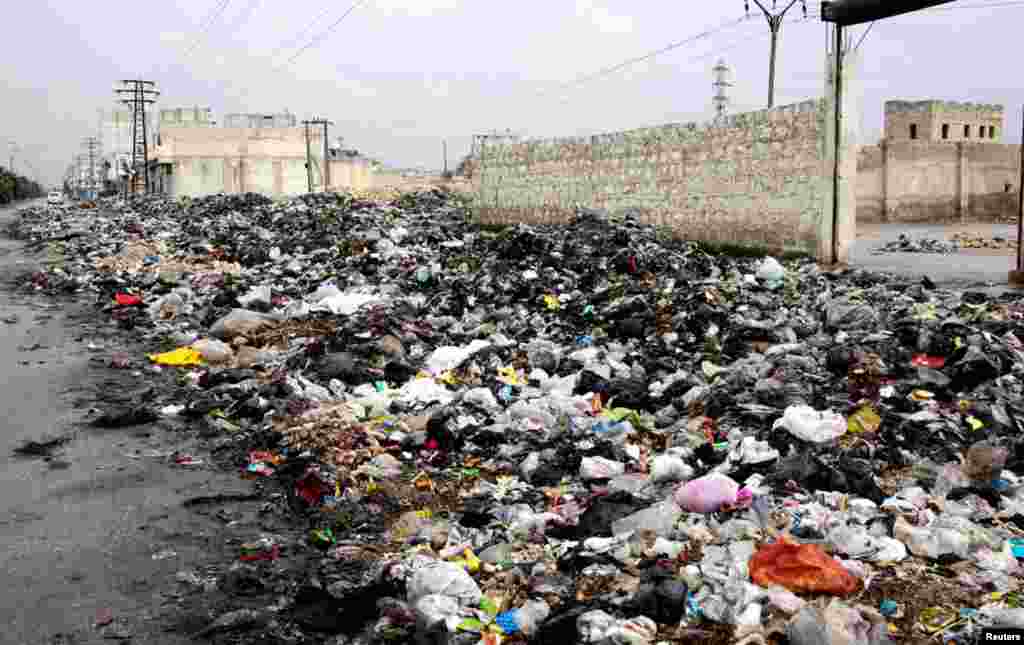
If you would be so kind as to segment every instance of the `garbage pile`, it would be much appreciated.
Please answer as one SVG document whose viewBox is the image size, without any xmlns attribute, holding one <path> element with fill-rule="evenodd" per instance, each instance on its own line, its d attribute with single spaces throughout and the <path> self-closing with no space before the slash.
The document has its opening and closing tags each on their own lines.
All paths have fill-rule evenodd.
<svg viewBox="0 0 1024 645">
<path fill-rule="evenodd" d="M 995 249 L 999 250 L 1008 249 L 1016 249 L 1016 240 L 1006 238 L 999 236 L 987 237 L 966 232 L 959 232 L 952 234 L 953 241 L 957 243 L 960 248 L 969 249 Z"/>
<path fill-rule="evenodd" d="M 713 257 L 689 243 L 661 239 L 630 216 L 614 223 L 602 212 L 581 210 L 568 226 L 518 226 L 486 231 L 472 224 L 463 203 L 439 190 L 383 202 L 350 195 L 311 195 L 278 204 L 253 196 L 214 197 L 176 203 L 154 197 L 120 209 L 101 203 L 98 214 L 24 212 L 18 232 L 51 255 L 50 268 L 28 277 L 26 288 L 47 293 L 95 293 L 103 313 L 149 344 L 156 394 L 129 412 L 107 412 L 97 425 L 177 418 L 234 453 L 234 466 L 292 514 L 291 535 L 255 535 L 210 587 L 194 572 L 180 577 L 197 595 L 303 555 L 313 563 L 286 583 L 264 589 L 266 604 L 254 610 L 251 590 L 237 609 L 212 617 L 202 635 L 260 633 L 277 642 L 386 643 L 714 643 L 873 644 L 973 637 L 985 626 L 1024 626 L 1018 586 L 1024 547 L 1024 348 L 1021 335 L 1024 305 L 1017 296 L 948 291 L 861 271 L 824 272 L 812 263 Z"/>
<path fill-rule="evenodd" d="M 912 239 L 908 234 L 902 233 L 896 241 L 889 242 L 882 246 L 872 250 L 872 254 L 896 253 L 894 252 L 916 253 L 950 254 L 959 251 L 961 247 L 961 240 L 956 238 L 950 241 L 927 238 Z"/>
</svg>

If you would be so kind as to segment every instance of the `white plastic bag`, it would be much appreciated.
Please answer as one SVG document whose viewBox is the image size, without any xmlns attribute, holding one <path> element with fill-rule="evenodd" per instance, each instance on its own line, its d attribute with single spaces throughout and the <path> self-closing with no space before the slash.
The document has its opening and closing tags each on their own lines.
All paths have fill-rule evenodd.
<svg viewBox="0 0 1024 645">
<path fill-rule="evenodd" d="M 491 345 L 488 341 L 475 340 L 465 347 L 443 346 L 436 349 L 425 361 L 425 368 L 434 374 L 439 374 L 445 371 L 454 369 L 474 354 Z"/>
<path fill-rule="evenodd" d="M 756 273 L 757 278 L 764 281 L 767 288 L 772 289 L 776 289 L 780 287 L 784 280 L 785 270 L 779 262 L 772 257 L 766 257 L 759 266 Z"/>
<path fill-rule="evenodd" d="M 200 354 L 207 363 L 214 364 L 230 362 L 234 356 L 234 352 L 230 346 L 220 340 L 205 338 L 192 343 L 191 348 Z"/>
<path fill-rule="evenodd" d="M 655 457 L 652 461 L 650 471 L 651 482 L 658 483 L 673 481 L 685 481 L 691 478 L 695 470 L 679 457 L 663 454 Z"/>
<path fill-rule="evenodd" d="M 245 294 L 236 299 L 241 306 L 246 308 L 257 307 L 270 307 L 272 296 L 270 286 L 254 286 Z"/>
<path fill-rule="evenodd" d="M 426 565 L 414 572 L 407 586 L 409 601 L 415 604 L 420 598 L 428 595 L 436 594 L 453 598 L 459 602 L 461 606 L 476 606 L 482 598 L 482 593 L 477 584 L 470 575 L 462 566 L 448 562 L 438 561 Z"/>
<path fill-rule="evenodd" d="M 600 457 L 586 457 L 582 459 L 580 467 L 580 477 L 585 480 L 610 479 L 625 473 L 625 464 Z"/>
<path fill-rule="evenodd" d="M 782 428 L 801 440 L 813 443 L 828 443 L 836 440 L 847 432 L 847 423 L 844 417 L 829 410 L 820 412 L 807 405 L 788 406 L 782 417 L 773 423 L 772 430 Z"/>
</svg>

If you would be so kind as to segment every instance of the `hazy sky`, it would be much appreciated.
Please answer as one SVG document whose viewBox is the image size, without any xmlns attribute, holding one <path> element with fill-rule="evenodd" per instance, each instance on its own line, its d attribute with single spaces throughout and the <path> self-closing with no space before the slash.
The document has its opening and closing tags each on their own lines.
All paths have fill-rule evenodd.
<svg viewBox="0 0 1024 645">
<path fill-rule="evenodd" d="M 331 136 L 346 136 L 346 144 L 394 165 L 441 167 L 443 139 L 447 138 L 451 166 L 468 151 L 471 134 L 500 127 L 535 136 L 583 135 L 710 117 L 711 67 L 720 54 L 734 67 L 736 111 L 763 108 L 767 99 L 768 29 L 752 1 L 749 20 L 623 70 L 571 87 L 562 86 L 578 78 L 743 17 L 743 0 L 516 0 L 365 0 L 327 36 L 286 66 L 293 54 L 337 20 L 351 6 L 347 0 L 170 0 L 134 2 L 115 0 L 33 0 L 8 6 L 0 49 L 2 137 L 15 140 L 22 148 L 14 164 L 23 171 L 29 161 L 48 182 L 58 181 L 84 137 L 97 133 L 98 109 L 114 107 L 113 87 L 118 79 L 143 77 L 158 82 L 161 107 L 210 106 L 219 119 L 226 112 L 275 112 L 287 109 L 303 119 L 321 115 L 336 122 Z M 965 100 L 1006 104 L 1006 140 L 1018 141 L 1024 91 L 1011 52 L 1019 49 L 1024 0 L 960 0 L 938 10 L 905 15 L 875 25 L 862 44 L 863 130 L 869 143 L 880 135 L 883 102 L 890 98 Z M 790 103 L 822 95 L 826 27 L 815 17 L 802 21 L 799 1 L 781 35 L 776 104 Z M 0 140 L 0 160 L 7 165 L 7 146 Z M 209 15 L 216 15 L 205 34 L 200 29 Z M 807 3 L 816 15 L 818 0 Z"/>
</svg>

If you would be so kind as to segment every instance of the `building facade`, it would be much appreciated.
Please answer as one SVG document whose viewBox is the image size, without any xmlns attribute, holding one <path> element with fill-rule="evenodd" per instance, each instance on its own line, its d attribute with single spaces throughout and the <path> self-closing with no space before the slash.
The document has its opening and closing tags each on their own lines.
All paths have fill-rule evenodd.
<svg viewBox="0 0 1024 645">
<path fill-rule="evenodd" d="M 184 108 L 164 109 L 160 110 L 160 127 L 212 127 L 216 125 L 213 116 L 211 108 L 191 107 L 193 108 Z"/>
<path fill-rule="evenodd" d="M 164 126 L 160 134 L 160 142 L 151 152 L 158 178 L 159 191 L 174 197 L 196 197 L 221 193 L 232 194 L 254 192 L 273 197 L 292 196 L 309 192 L 309 177 L 306 167 L 306 132 L 304 127 L 216 127 Z M 313 191 L 328 189 L 367 188 L 373 185 L 373 170 L 368 160 L 360 157 L 332 158 L 324 163 L 322 130 L 314 128 L 308 133 Z M 225 122 L 234 122 L 229 116 Z"/>
<path fill-rule="evenodd" d="M 892 100 L 885 103 L 885 140 L 889 142 L 915 141 L 946 142 L 1002 143 L 1004 111 L 1003 105 L 951 102 L 935 100 L 917 101 Z"/>
<path fill-rule="evenodd" d="M 298 121 L 295 115 L 287 111 L 277 114 L 245 113 L 226 114 L 223 125 L 227 128 L 294 128 L 298 126 Z"/>
</svg>

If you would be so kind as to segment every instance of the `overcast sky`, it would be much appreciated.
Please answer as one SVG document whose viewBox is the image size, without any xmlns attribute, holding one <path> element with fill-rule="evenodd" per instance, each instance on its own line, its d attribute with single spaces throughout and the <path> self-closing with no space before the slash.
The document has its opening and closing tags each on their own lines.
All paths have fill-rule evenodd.
<svg viewBox="0 0 1024 645">
<path fill-rule="evenodd" d="M 674 122 L 707 119 L 711 113 L 711 68 L 720 54 L 734 67 L 736 111 L 763 108 L 767 99 L 768 29 L 751 1 L 751 20 L 719 29 L 744 15 L 743 0 L 516 0 L 365 0 L 328 35 L 287 64 L 297 51 L 324 31 L 350 8 L 349 0 L 170 0 L 135 2 L 115 0 L 31 0 L 6 8 L 4 37 L 0 39 L 2 138 L 14 139 L 22 148 L 14 164 L 24 171 L 28 160 L 49 183 L 59 179 L 86 136 L 97 134 L 98 109 L 114 107 L 113 87 L 118 79 L 140 77 L 158 82 L 161 108 L 208 105 L 219 119 L 224 113 L 292 111 L 300 118 L 327 117 L 336 123 L 332 136 L 344 135 L 347 145 L 396 166 L 440 168 L 443 139 L 447 139 L 451 166 L 469 149 L 471 134 L 500 127 L 533 136 L 585 135 Z M 1006 141 L 1018 141 L 1024 91 L 1011 52 L 1019 49 L 1024 0 L 958 0 L 944 9 L 905 15 L 875 25 L 862 44 L 863 139 L 876 142 L 880 132 L 884 100 L 940 98 L 1006 104 Z M 802 21 L 799 1 L 781 35 L 776 104 L 786 104 L 822 95 L 826 27 L 815 17 Z M 714 34 L 617 72 L 566 88 L 572 80 L 711 29 Z M 0 141 L 1 164 L 7 165 L 7 147 Z M 216 15 L 205 34 L 200 29 L 209 15 Z M 816 15 L 818 0 L 807 3 Z"/>
</svg>

